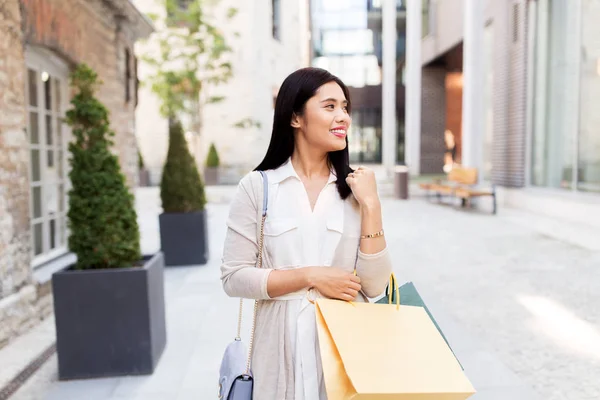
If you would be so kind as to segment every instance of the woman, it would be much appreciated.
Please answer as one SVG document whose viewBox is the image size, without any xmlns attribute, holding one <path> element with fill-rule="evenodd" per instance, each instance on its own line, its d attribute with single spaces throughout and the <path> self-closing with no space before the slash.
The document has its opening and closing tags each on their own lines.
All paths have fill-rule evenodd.
<svg viewBox="0 0 600 400">
<path fill-rule="evenodd" d="M 341 80 L 322 69 L 304 68 L 293 73 L 284 81 L 277 96 L 271 141 L 265 157 L 256 170 L 266 171 L 268 179 L 268 211 L 264 231 L 263 268 L 256 268 L 262 206 L 263 182 L 259 172 L 252 172 L 242 179 L 231 205 L 221 270 L 224 289 L 229 296 L 260 299 L 256 323 L 252 367 L 254 378 L 254 398 L 258 400 L 322 400 L 327 398 L 322 373 L 316 328 L 314 305 L 308 299 L 309 289 L 311 299 L 317 296 L 348 301 L 365 301 L 384 292 L 391 272 L 391 265 L 383 233 L 380 201 L 373 172 L 364 168 L 350 169 L 346 135 L 351 124 L 349 91 Z"/>
</svg>

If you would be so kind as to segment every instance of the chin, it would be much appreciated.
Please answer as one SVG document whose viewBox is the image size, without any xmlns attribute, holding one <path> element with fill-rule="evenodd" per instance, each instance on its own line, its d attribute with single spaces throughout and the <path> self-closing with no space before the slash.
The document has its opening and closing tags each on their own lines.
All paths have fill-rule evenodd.
<svg viewBox="0 0 600 400">
<path fill-rule="evenodd" d="M 346 147 L 346 145 L 340 145 L 336 146 L 330 146 L 327 151 L 328 152 L 334 152 L 344 150 Z"/>
<path fill-rule="evenodd" d="M 336 140 L 338 141 L 331 143 L 331 141 L 328 145 L 329 149 L 326 151 L 331 152 L 332 152 L 344 150 L 347 146 L 346 141 L 344 140 Z"/>
</svg>

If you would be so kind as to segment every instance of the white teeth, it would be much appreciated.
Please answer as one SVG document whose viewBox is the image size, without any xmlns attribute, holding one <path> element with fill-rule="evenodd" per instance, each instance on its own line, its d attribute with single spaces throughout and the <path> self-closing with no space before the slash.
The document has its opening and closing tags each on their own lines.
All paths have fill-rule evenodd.
<svg viewBox="0 0 600 400">
<path fill-rule="evenodd" d="M 332 134 L 333 133 L 345 134 L 346 132 L 343 130 L 331 130 Z"/>
</svg>

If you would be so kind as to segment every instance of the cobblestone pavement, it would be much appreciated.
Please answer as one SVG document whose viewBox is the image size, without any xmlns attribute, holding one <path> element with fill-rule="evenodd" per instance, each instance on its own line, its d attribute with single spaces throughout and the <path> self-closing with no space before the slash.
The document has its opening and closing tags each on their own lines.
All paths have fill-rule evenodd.
<svg viewBox="0 0 600 400">
<path fill-rule="evenodd" d="M 472 400 L 584 400 L 600 398 L 600 252 L 566 243 L 541 234 L 534 227 L 523 223 L 523 216 L 515 223 L 515 215 L 504 209 L 496 216 L 475 212 L 467 212 L 417 199 L 409 201 L 384 199 L 385 230 L 398 278 L 414 282 L 440 323 L 478 392 Z M 52 358 L 29 384 L 13 397 L 19 400 L 39 399 L 50 400 L 108 399 L 117 400 L 184 400 L 216 398 L 216 375 L 223 349 L 235 332 L 237 301 L 223 295 L 219 281 L 219 262 L 225 230 L 224 223 L 232 188 L 220 188 L 208 192 L 212 203 L 208 206 L 211 260 L 207 265 L 182 268 L 167 268 L 166 279 L 168 345 L 153 376 L 113 378 L 56 383 L 56 357 Z M 159 248 L 157 215 L 161 211 L 156 188 L 138 190 L 137 197 L 143 249 L 146 254 Z M 251 305 L 248 301 L 246 321 L 250 319 Z M 45 389 L 45 396 L 39 398 L 40 386 Z"/>
</svg>

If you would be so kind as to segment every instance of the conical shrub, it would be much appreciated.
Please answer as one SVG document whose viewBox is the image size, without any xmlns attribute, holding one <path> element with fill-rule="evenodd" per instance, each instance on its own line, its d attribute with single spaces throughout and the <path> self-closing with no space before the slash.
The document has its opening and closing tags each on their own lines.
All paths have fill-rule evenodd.
<svg viewBox="0 0 600 400">
<path fill-rule="evenodd" d="M 169 133 L 169 147 L 166 161 L 160 183 L 162 205 L 164 213 L 183 213 L 199 211 L 204 209 L 206 201 L 205 196 L 204 185 L 197 168 L 194 158 L 190 153 L 184 135 L 182 126 L 179 121 L 175 120 L 170 122 Z"/>
<path fill-rule="evenodd" d="M 69 144 L 71 170 L 69 175 L 72 185 L 69 195 L 68 223 L 71 230 L 68 242 L 70 250 L 78 256 L 76 269 L 94 269 L 128 267 L 134 265 L 141 259 L 139 230 L 133 197 L 128 188 L 117 157 L 109 150 L 113 143 L 110 139 L 115 134 L 110 130 L 108 110 L 94 95 L 98 82 L 97 74 L 87 65 L 83 64 L 77 67 L 70 76 L 71 85 L 76 94 L 71 101 L 72 108 L 66 112 L 66 121 L 72 129 L 74 141 Z"/>
<path fill-rule="evenodd" d="M 207 155 L 206 164 L 207 167 L 218 167 L 220 164 L 220 160 L 215 146 L 212 142 Z"/>
</svg>

